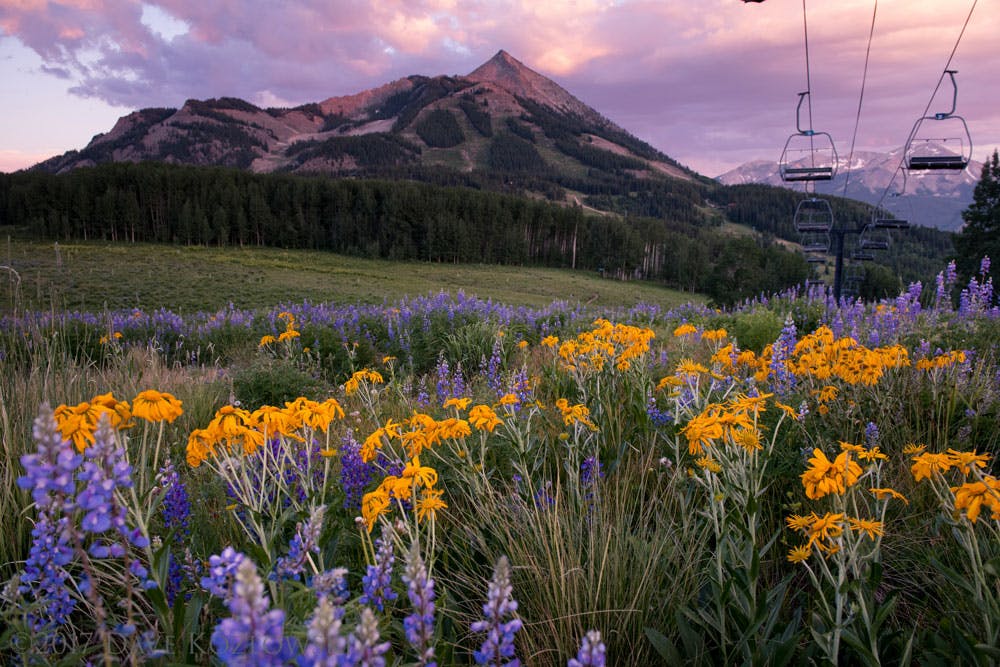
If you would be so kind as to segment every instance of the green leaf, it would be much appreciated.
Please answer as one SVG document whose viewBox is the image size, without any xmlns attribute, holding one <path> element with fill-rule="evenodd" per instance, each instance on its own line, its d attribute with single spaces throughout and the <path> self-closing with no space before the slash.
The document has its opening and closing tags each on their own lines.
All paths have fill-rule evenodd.
<svg viewBox="0 0 1000 667">
<path fill-rule="evenodd" d="M 644 632 L 647 638 L 660 656 L 668 665 L 679 665 L 683 662 L 677 649 L 671 641 L 664 635 L 655 629 L 648 627 L 644 627 Z"/>
</svg>

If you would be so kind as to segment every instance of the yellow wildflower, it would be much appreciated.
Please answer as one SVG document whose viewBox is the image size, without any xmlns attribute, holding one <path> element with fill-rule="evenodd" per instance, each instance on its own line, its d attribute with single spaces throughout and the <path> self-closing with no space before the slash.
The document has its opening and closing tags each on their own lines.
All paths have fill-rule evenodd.
<svg viewBox="0 0 1000 667">
<path fill-rule="evenodd" d="M 821 498 L 831 493 L 841 494 L 845 493 L 847 488 L 854 484 L 862 473 L 860 466 L 855 462 L 851 460 L 849 452 L 841 452 L 832 463 L 821 450 L 816 447 L 813 451 L 813 458 L 809 459 L 810 467 L 801 477 L 807 497 L 814 500 Z"/>
<path fill-rule="evenodd" d="M 775 400 L 775 405 L 780 409 L 788 416 L 793 419 L 798 419 L 798 413 L 795 409 L 788 405 Z"/>
<path fill-rule="evenodd" d="M 975 449 L 971 452 L 964 452 L 949 448 L 947 452 L 952 458 L 955 466 L 959 468 L 962 473 L 966 475 L 970 473 L 972 465 L 981 469 L 985 468 L 987 463 L 991 457 L 989 454 L 976 454 Z"/>
<path fill-rule="evenodd" d="M 696 376 L 704 373 L 708 373 L 708 369 L 704 366 L 695 362 L 690 359 L 682 359 L 675 371 L 678 376 Z"/>
<path fill-rule="evenodd" d="M 275 343 L 277 339 L 272 335 L 268 334 L 261 337 L 259 344 L 259 347 L 262 348 Z"/>
<path fill-rule="evenodd" d="M 888 460 L 889 457 L 885 454 L 881 452 L 879 447 L 877 446 L 870 449 L 864 449 L 858 453 L 858 459 L 869 462 L 873 462 L 877 460 Z"/>
<path fill-rule="evenodd" d="M 990 508 L 994 519 L 1000 518 L 1000 481 L 991 476 L 985 476 L 983 481 L 969 482 L 957 487 L 950 487 L 955 497 L 955 511 L 965 510 L 966 515 L 970 522 L 976 523 L 983 506 Z"/>
<path fill-rule="evenodd" d="M 183 413 L 182 402 L 169 393 L 151 389 L 140 392 L 132 402 L 132 415 L 153 422 L 165 421 L 172 422 Z"/>
<path fill-rule="evenodd" d="M 702 339 L 708 341 L 714 341 L 721 340 L 727 337 L 728 333 L 726 329 L 721 328 L 713 330 L 705 330 L 702 334 Z"/>
<path fill-rule="evenodd" d="M 95 426 L 88 421 L 84 414 L 73 412 L 66 412 L 56 418 L 58 428 L 64 440 L 72 442 L 79 452 L 83 452 L 89 445 L 94 443 L 94 430 Z"/>
<path fill-rule="evenodd" d="M 786 518 L 786 523 L 788 528 L 801 532 L 806 531 L 812 524 L 816 518 L 814 514 L 806 516 L 798 515 L 792 515 Z"/>
<path fill-rule="evenodd" d="M 417 517 L 418 521 L 423 521 L 427 519 L 435 520 L 437 510 L 445 509 L 449 506 L 441 499 L 444 490 L 438 489 L 427 488 L 422 492 L 421 497 L 416 503 Z"/>
<path fill-rule="evenodd" d="M 467 397 L 463 398 L 454 398 L 454 397 L 446 400 L 443 405 L 444 408 L 455 407 L 457 410 L 462 411 L 466 410 L 471 401 L 471 399 Z"/>
<path fill-rule="evenodd" d="M 499 400 L 499 404 L 503 406 L 507 406 L 514 405 L 518 404 L 520 401 L 516 394 L 510 393 L 505 393 Z"/>
<path fill-rule="evenodd" d="M 561 398 L 556 401 L 556 406 L 561 412 L 565 425 L 569 425 L 575 423 L 579 423 L 591 429 L 596 431 L 597 427 L 590 421 L 589 417 L 590 411 L 584 404 L 569 405 L 568 400 L 564 398 Z"/>
<path fill-rule="evenodd" d="M 380 487 L 374 491 L 368 493 L 363 496 L 361 510 L 368 532 L 371 532 L 378 517 L 388 511 L 390 504 L 389 494 L 382 488 Z"/>
<path fill-rule="evenodd" d="M 497 425 L 504 423 L 489 406 L 483 405 L 476 405 L 469 411 L 468 420 L 474 427 L 481 431 L 488 431 L 492 433 Z"/>
<path fill-rule="evenodd" d="M 686 336 L 692 334 L 697 333 L 697 328 L 692 325 L 688 323 L 685 323 L 674 329 L 673 334 L 674 337 L 679 337 Z"/>
<path fill-rule="evenodd" d="M 851 529 L 855 531 L 867 533 L 870 539 L 874 540 L 878 536 L 883 536 L 883 523 L 880 521 L 849 517 L 847 519 Z"/>
<path fill-rule="evenodd" d="M 686 426 L 681 431 L 688 441 L 688 451 L 693 456 L 701 455 L 704 447 L 709 447 L 713 445 L 713 441 L 723 437 L 723 428 L 719 421 L 719 416 L 705 412 L 690 420 Z"/>
<path fill-rule="evenodd" d="M 751 428 L 749 429 L 738 429 L 732 432 L 732 437 L 733 441 L 747 452 L 751 454 L 758 450 L 764 449 L 760 439 L 760 435 L 757 429 Z"/>
<path fill-rule="evenodd" d="M 875 496 L 877 500 L 883 500 L 887 498 L 892 498 L 901 500 L 908 505 L 908 501 L 905 496 L 893 489 L 889 488 L 877 488 L 873 487 L 868 490 Z"/>
<path fill-rule="evenodd" d="M 401 479 L 412 479 L 417 484 L 424 487 L 430 488 L 434 486 L 438 479 L 438 474 L 435 469 L 420 464 L 419 457 L 415 457 L 408 462 L 401 475 Z"/>
<path fill-rule="evenodd" d="M 700 467 L 716 474 L 720 472 L 723 468 L 716 461 L 709 456 L 706 455 L 696 459 L 695 463 Z"/>
<path fill-rule="evenodd" d="M 788 552 L 787 560 L 792 563 L 800 563 L 809 559 L 812 554 L 812 548 L 807 544 L 795 547 Z"/>
<path fill-rule="evenodd" d="M 373 460 L 376 456 L 377 451 L 383 446 L 383 437 L 387 435 L 386 431 L 383 427 L 379 427 L 365 439 L 359 451 L 362 460 L 367 463 Z"/>
<path fill-rule="evenodd" d="M 948 453 L 937 453 L 925 452 L 911 459 L 915 462 L 910 468 L 916 482 L 930 478 L 936 473 L 942 473 L 946 472 L 957 463 Z"/>
<path fill-rule="evenodd" d="M 470 423 L 464 419 L 450 418 L 437 423 L 437 436 L 442 439 L 460 439 L 471 435 Z"/>
<path fill-rule="evenodd" d="M 821 517 L 813 514 L 814 520 L 808 530 L 809 537 L 807 546 L 811 547 L 814 545 L 831 555 L 839 547 L 832 542 L 843 534 L 843 513 L 827 513 Z"/>
</svg>

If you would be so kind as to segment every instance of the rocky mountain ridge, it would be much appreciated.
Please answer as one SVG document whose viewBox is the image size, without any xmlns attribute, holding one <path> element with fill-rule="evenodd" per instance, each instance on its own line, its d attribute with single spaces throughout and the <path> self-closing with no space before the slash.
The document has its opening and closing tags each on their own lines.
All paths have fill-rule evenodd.
<svg viewBox="0 0 1000 667">
<path fill-rule="evenodd" d="M 815 193 L 844 196 L 847 182 L 846 196 L 875 205 L 880 202 L 898 217 L 906 217 L 911 223 L 956 232 L 962 225 L 961 212 L 971 204 L 973 191 L 981 173 L 982 164 L 974 160 L 961 172 L 934 171 L 921 174 L 900 172 L 903 148 L 888 152 L 856 151 L 848 164 L 847 157 L 840 160 L 836 176 L 832 181 L 816 183 Z M 777 161 L 755 160 L 744 164 L 717 177 L 718 182 L 728 185 L 754 183 L 790 187 L 780 179 Z"/>
<path fill-rule="evenodd" d="M 234 167 L 260 173 L 280 172 L 378 175 L 388 170 L 443 167 L 462 173 L 478 169 L 506 170 L 558 178 L 587 177 L 589 169 L 596 168 L 640 178 L 703 179 L 610 121 L 559 86 L 502 50 L 466 76 L 408 76 L 366 91 L 291 108 L 260 108 L 237 97 L 187 101 L 178 109 L 145 108 L 122 117 L 109 132 L 95 136 L 85 148 L 48 159 L 32 168 L 54 173 L 110 162 L 158 161 L 181 164 Z"/>
</svg>

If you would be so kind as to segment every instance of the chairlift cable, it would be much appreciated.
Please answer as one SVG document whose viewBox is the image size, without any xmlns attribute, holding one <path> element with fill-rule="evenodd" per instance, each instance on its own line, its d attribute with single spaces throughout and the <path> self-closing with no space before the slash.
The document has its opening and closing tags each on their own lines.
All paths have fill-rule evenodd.
<svg viewBox="0 0 1000 667">
<path fill-rule="evenodd" d="M 871 46 L 872 45 L 878 5 L 878 0 L 875 0 L 874 5 L 872 19 L 868 41 L 862 79 L 856 118 L 847 164 L 844 186 L 844 191 L 843 196 L 847 198 L 847 192 L 850 178 L 851 168 L 856 139 L 859 127 L 867 76 Z"/>
<path fill-rule="evenodd" d="M 966 30 L 978 2 L 978 0 L 973 0 L 971 7 L 956 41 L 945 66 L 921 116 L 924 117 L 928 114 L 934 99 L 946 75 L 951 68 L 951 64 Z M 881 207 L 895 179 L 895 172 L 893 178 L 889 181 L 876 206 Z M 896 172 L 902 169 L 906 159 L 906 150 L 900 157 L 900 161 L 897 167 Z M 909 136 L 905 145 L 909 145 L 910 141 L 913 137 Z"/>
<path fill-rule="evenodd" d="M 811 89 L 811 77 L 809 51 L 808 30 L 807 19 L 806 0 L 802 0 L 803 14 L 804 44 L 805 56 L 807 92 L 807 105 L 810 133 L 813 129 L 813 123 Z M 815 157 L 813 140 L 810 135 L 810 142 L 812 166 L 815 167 Z"/>
</svg>

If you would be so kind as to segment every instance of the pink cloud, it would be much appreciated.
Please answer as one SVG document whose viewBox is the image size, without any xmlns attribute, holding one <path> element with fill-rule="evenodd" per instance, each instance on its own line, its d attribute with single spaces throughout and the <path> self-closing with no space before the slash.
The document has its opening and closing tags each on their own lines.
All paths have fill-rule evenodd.
<svg viewBox="0 0 1000 667">
<path fill-rule="evenodd" d="M 732 161 L 747 153 L 775 148 L 794 127 L 795 94 L 805 88 L 802 14 L 798 4 L 775 0 L 749 5 L 733 0 L 704 0 L 695 7 L 687 0 L 468 1 L 462 0 L 293 0 L 152 0 L 148 3 L 187 26 L 189 32 L 166 39 L 142 23 L 142 4 L 133 0 L 0 1 L 0 29 L 38 52 L 49 71 L 71 77 L 74 94 L 132 107 L 178 105 L 185 99 L 231 95 L 253 100 L 278 100 L 299 103 L 357 92 L 409 74 L 452 74 L 469 72 L 502 47 L 537 71 L 553 78 L 594 108 L 664 150 L 702 163 Z M 897 143 L 924 106 L 965 18 L 967 3 L 917 0 L 879 5 L 860 140 L 875 146 Z M 845 142 L 852 131 L 873 3 L 869 0 L 808 3 L 814 119 Z M 990 66 L 1000 14 L 978 9 L 954 64 L 960 71 L 960 104 L 985 132 L 983 143 L 1000 143 L 1000 110 Z"/>
</svg>

